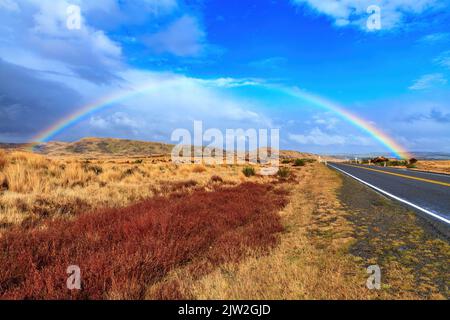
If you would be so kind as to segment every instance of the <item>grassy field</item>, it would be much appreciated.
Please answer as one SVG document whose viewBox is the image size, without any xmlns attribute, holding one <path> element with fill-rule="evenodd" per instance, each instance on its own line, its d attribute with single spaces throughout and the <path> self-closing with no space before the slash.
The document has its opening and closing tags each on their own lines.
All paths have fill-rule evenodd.
<svg viewBox="0 0 450 320">
<path fill-rule="evenodd" d="M 261 183 L 271 180 L 263 177 L 253 179 L 245 177 L 240 167 L 226 166 L 180 165 L 173 164 L 168 157 L 132 158 L 101 158 L 97 159 L 69 156 L 48 158 L 44 156 L 18 151 L 0 154 L 0 230 L 16 225 L 31 225 L 43 220 L 60 217 L 70 218 L 79 213 L 98 208 L 114 208 L 121 207 L 158 195 L 167 195 L 174 191 L 182 190 L 187 191 L 197 188 L 211 189 L 215 184 L 237 185 L 243 182 L 255 180 Z"/>
<path fill-rule="evenodd" d="M 422 160 L 424 161 L 419 161 L 416 166 L 418 170 L 430 171 L 431 172 L 437 172 L 450 174 L 450 160 L 433 160 L 435 161 L 427 160 Z"/>
<path fill-rule="evenodd" d="M 59 155 L 43 156 L 21 151 L 0 152 L 0 298 L 9 299 L 333 299 L 449 299 L 450 244 L 428 229 L 415 215 L 363 188 L 357 192 L 367 201 L 361 204 L 347 186 L 349 182 L 323 165 L 313 161 L 285 159 L 278 176 L 268 177 L 246 174 L 254 172 L 243 166 L 174 165 L 167 156 L 128 157 Z M 379 264 L 383 271 L 383 284 L 381 290 L 366 289 L 367 265 Z M 78 265 L 82 272 L 82 290 L 69 291 L 66 287 L 68 265 Z"/>
</svg>

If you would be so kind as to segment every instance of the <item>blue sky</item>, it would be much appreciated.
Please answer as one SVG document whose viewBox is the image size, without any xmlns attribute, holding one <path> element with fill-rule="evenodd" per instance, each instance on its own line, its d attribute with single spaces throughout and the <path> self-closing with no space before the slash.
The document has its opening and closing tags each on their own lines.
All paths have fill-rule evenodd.
<svg viewBox="0 0 450 320">
<path fill-rule="evenodd" d="M 286 95 L 273 88 L 297 88 L 335 102 L 379 127 L 408 149 L 414 151 L 450 151 L 450 2 L 433 0 L 200 0 L 121 0 L 0 0 L 0 141 L 26 141 L 59 119 L 74 112 L 83 105 L 125 88 L 132 89 L 146 83 L 152 88 L 151 92 L 131 98 L 99 111 L 54 138 L 69 141 L 88 136 L 94 136 L 169 141 L 171 132 L 177 128 L 192 128 L 192 120 L 203 120 L 207 128 L 280 128 L 282 148 L 328 153 L 383 151 L 384 147 L 337 115 Z M 72 5 L 79 6 L 82 18 L 81 28 L 73 31 L 67 28 L 67 8 Z M 378 5 L 381 10 L 381 30 L 368 30 L 369 5 Z"/>
</svg>

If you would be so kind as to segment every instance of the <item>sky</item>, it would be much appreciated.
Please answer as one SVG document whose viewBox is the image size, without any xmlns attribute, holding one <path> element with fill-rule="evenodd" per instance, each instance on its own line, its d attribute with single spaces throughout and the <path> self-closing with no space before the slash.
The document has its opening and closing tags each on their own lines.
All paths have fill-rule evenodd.
<svg viewBox="0 0 450 320">
<path fill-rule="evenodd" d="M 33 140 L 38 134 L 86 105 L 123 91 L 132 91 L 143 86 L 149 89 L 116 102 L 89 114 L 48 139 L 62 141 L 74 141 L 84 137 L 109 137 L 168 142 L 174 130 L 180 128 L 192 129 L 194 120 L 203 121 L 205 128 L 232 129 L 280 129 L 280 148 L 327 154 L 387 151 L 386 147 L 337 113 L 286 93 L 298 90 L 332 101 L 381 130 L 409 151 L 450 152 L 450 0 L 129 0 L 0 0 L 0 142 L 27 142 Z M 380 28 L 370 28 L 373 4 L 380 9 Z M 80 24 L 73 24 L 77 17 L 75 8 L 79 8 Z"/>
</svg>

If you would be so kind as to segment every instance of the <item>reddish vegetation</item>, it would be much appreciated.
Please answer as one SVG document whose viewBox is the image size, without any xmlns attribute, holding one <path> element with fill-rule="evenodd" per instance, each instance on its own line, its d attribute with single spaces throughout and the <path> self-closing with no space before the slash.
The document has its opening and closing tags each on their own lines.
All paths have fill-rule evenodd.
<svg viewBox="0 0 450 320">
<path fill-rule="evenodd" d="M 220 188 L 213 192 L 198 191 L 191 194 L 177 194 L 167 198 L 154 198 L 126 208 L 101 211 L 82 215 L 73 221 L 61 220 L 49 223 L 44 230 L 13 230 L 4 235 L 0 240 L 0 299 L 92 299 L 125 298 L 139 299 L 144 297 L 147 286 L 159 280 L 173 268 L 189 264 L 197 275 L 209 269 L 204 266 L 214 266 L 241 258 L 248 249 L 266 250 L 277 243 L 276 233 L 282 230 L 277 211 L 286 204 L 286 193 L 269 186 L 254 184 L 245 184 L 232 188 Z M 81 267 L 82 291 L 72 291 L 66 289 L 67 269 L 71 265 L 77 265 Z M 163 289 L 159 294 L 163 297 L 167 296 Z"/>
</svg>

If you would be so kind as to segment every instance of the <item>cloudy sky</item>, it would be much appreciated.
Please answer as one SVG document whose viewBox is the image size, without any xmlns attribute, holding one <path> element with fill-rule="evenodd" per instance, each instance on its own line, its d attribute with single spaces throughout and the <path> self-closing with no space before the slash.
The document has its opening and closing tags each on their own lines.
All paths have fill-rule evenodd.
<svg viewBox="0 0 450 320">
<path fill-rule="evenodd" d="M 0 142 L 19 142 L 28 141 L 59 120 L 75 112 L 85 105 L 119 92 L 130 92 L 145 85 L 149 89 L 90 114 L 50 139 L 71 141 L 88 136 L 127 138 L 169 142 L 172 131 L 178 128 L 192 129 L 194 120 L 203 120 L 205 128 L 280 128 L 281 148 L 327 153 L 384 151 L 385 147 L 338 115 L 283 93 L 287 90 L 301 90 L 335 102 L 380 128 L 411 151 L 450 151 L 450 2 L 438 0 L 106 0 L 0 0 Z M 381 9 L 381 29 L 369 29 L 367 24 L 370 14 L 366 9 L 375 4 Z M 74 23 L 75 6 L 79 6 L 81 18 L 79 28 Z"/>
</svg>

